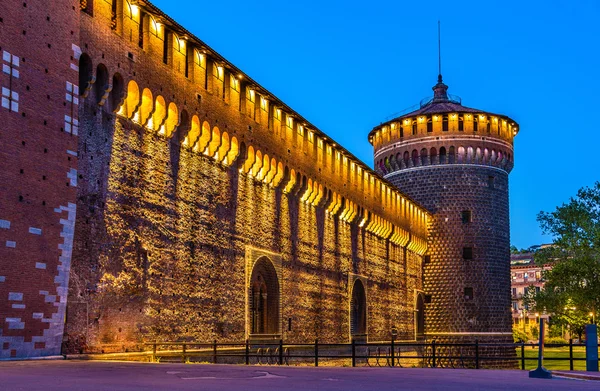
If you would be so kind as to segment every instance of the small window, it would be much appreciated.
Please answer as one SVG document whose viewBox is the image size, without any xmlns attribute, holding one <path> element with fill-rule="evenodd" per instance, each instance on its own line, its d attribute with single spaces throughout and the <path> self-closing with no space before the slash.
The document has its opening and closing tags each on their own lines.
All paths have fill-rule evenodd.
<svg viewBox="0 0 600 391">
<path fill-rule="evenodd" d="M 429 255 L 425 255 L 423 258 L 423 262 L 426 264 L 430 263 L 431 261 L 431 256 Z"/>
<path fill-rule="evenodd" d="M 433 132 L 433 124 L 431 119 L 429 119 L 427 123 L 427 131 L 428 133 Z"/>
<path fill-rule="evenodd" d="M 494 188 L 495 177 L 493 176 L 488 176 L 488 187 L 493 188 Z"/>
<path fill-rule="evenodd" d="M 448 116 L 446 115 L 443 116 L 442 125 L 442 131 L 447 132 L 449 130 L 448 121 Z"/>
<path fill-rule="evenodd" d="M 464 131 L 464 124 L 463 117 L 459 117 L 458 124 L 458 130 L 460 131 Z"/>
<path fill-rule="evenodd" d="M 415 135 L 417 134 L 417 123 L 418 122 L 414 121 L 412 127 L 412 134 Z"/>
<path fill-rule="evenodd" d="M 466 260 L 472 260 L 473 258 L 473 248 L 471 247 L 464 247 L 463 250 L 463 259 Z"/>
<path fill-rule="evenodd" d="M 464 294 L 465 300 L 472 300 L 474 296 L 473 289 L 472 287 L 465 287 L 464 290 Z"/>
<path fill-rule="evenodd" d="M 472 212 L 469 210 L 465 210 L 461 212 L 461 217 L 463 225 L 464 224 L 471 223 L 472 221 Z"/>
<path fill-rule="evenodd" d="M 478 131 L 478 122 L 476 118 L 474 118 L 473 121 L 473 131 L 476 132 Z"/>
<path fill-rule="evenodd" d="M 402 126 L 400 126 L 399 130 L 400 138 L 403 138 L 404 136 L 404 130 Z"/>
<path fill-rule="evenodd" d="M 430 295 L 425 295 L 424 298 L 424 303 L 426 304 L 430 304 L 432 300 L 432 296 Z"/>
</svg>

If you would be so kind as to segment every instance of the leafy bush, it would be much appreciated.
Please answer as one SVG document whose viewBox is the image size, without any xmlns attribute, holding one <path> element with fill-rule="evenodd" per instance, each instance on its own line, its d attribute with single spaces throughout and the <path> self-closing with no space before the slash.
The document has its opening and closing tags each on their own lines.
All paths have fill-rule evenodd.
<svg viewBox="0 0 600 391">
<path fill-rule="evenodd" d="M 546 338 L 544 343 L 547 344 L 568 344 L 568 341 L 561 337 L 548 337 L 550 338 Z"/>
<path fill-rule="evenodd" d="M 532 339 L 530 335 L 521 329 L 517 327 L 513 327 L 513 338 L 514 342 L 519 342 L 524 341 L 522 342 L 527 342 Z"/>
</svg>

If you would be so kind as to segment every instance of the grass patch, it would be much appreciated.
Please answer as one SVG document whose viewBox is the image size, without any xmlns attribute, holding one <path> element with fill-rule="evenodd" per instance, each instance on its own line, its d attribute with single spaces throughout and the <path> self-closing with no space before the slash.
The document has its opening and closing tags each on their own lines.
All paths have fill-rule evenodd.
<svg viewBox="0 0 600 391">
<path fill-rule="evenodd" d="M 544 350 L 544 368 L 551 370 L 570 370 L 569 353 L 569 347 L 546 347 Z M 537 368 L 538 348 L 525 347 L 525 368 L 529 370 Z M 585 358 L 585 347 L 579 346 L 573 348 L 573 358 Z M 573 360 L 574 370 L 585 371 L 586 367 L 586 363 L 585 360 Z M 520 367 L 521 349 L 517 347 L 517 356 L 519 360 L 519 365 Z"/>
</svg>

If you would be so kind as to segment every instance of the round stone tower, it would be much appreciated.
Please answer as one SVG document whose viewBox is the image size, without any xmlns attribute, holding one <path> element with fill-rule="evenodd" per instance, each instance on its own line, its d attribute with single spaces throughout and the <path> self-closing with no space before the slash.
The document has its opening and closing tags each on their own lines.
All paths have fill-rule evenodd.
<svg viewBox="0 0 600 391">
<path fill-rule="evenodd" d="M 369 133 L 369 140 L 374 147 L 375 168 L 378 172 L 402 191 L 429 209 L 433 216 L 430 228 L 429 249 L 424 261 L 424 331 L 421 337 L 446 341 L 467 342 L 477 339 L 482 342 L 496 342 L 511 341 L 512 320 L 511 316 L 508 176 L 513 166 L 513 139 L 518 131 L 518 125 L 509 117 L 463 106 L 460 99 L 447 93 L 447 87 L 439 74 L 438 83 L 433 87 L 434 97 L 421 102 L 418 109 L 399 116 L 376 127 Z"/>
</svg>

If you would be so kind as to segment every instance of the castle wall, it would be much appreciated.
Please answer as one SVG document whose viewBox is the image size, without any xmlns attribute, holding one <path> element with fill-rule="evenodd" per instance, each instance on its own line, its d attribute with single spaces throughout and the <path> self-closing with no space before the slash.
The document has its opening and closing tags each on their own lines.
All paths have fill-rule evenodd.
<svg viewBox="0 0 600 391">
<path fill-rule="evenodd" d="M 72 0 L 55 0 L 49 8 L 48 2 L 39 0 L 3 1 L 0 16 L 0 45 L 1 63 L 0 84 L 2 91 L 0 111 L 0 244 L 0 359 L 7 358 L 56 355 L 60 353 L 63 331 L 76 209 L 77 165 L 77 129 L 78 93 L 77 89 L 79 46 L 79 3 Z"/>
<path fill-rule="evenodd" d="M 248 277 L 256 257 L 265 256 L 274 263 L 281 283 L 280 334 L 287 341 L 304 342 L 318 338 L 324 342 L 349 341 L 351 283 L 356 277 L 366 281 L 369 336 L 370 340 L 388 339 L 393 326 L 399 329 L 399 339 L 414 339 L 414 293 L 422 288 L 421 264 L 426 245 L 428 212 L 399 192 L 304 119 L 211 50 L 188 35 L 186 40 L 181 29 L 145 1 L 143 7 L 123 7 L 115 19 L 109 2 L 94 2 L 93 16 L 81 13 L 81 46 L 84 50 L 80 80 L 84 102 L 81 106 L 80 173 L 77 224 L 67 319 L 66 339 L 69 351 L 118 348 L 151 339 L 240 340 L 248 336 Z"/>
</svg>

